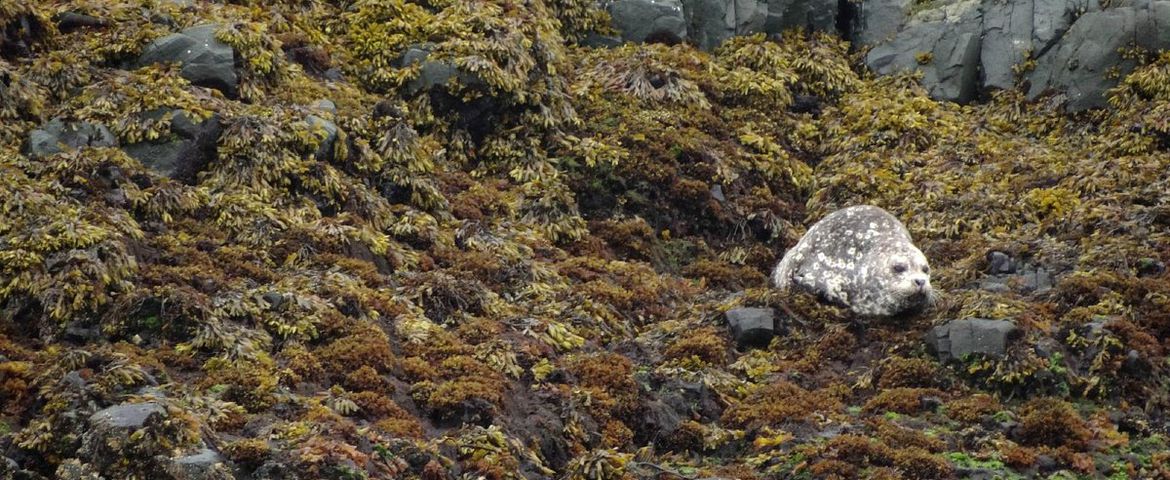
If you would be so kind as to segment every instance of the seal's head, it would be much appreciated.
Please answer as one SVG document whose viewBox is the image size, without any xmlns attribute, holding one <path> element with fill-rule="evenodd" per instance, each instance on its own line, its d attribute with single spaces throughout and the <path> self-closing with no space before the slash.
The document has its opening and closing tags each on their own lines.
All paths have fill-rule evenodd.
<svg viewBox="0 0 1170 480">
<path fill-rule="evenodd" d="M 882 300 L 884 313 L 893 314 L 914 311 L 920 311 L 934 302 L 935 297 L 930 278 L 930 267 L 924 254 L 914 246 L 907 248 L 900 248 L 881 257 L 881 269 L 877 276 L 881 281 Z"/>
</svg>

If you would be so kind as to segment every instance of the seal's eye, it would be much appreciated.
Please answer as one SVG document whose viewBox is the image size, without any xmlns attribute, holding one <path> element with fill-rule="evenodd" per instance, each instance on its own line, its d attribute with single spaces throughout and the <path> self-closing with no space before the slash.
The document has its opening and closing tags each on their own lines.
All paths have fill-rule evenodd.
<svg viewBox="0 0 1170 480">
<path fill-rule="evenodd" d="M 922 268 L 923 273 L 925 273 L 929 274 L 930 270 L 929 266 L 923 266 L 923 270 Z"/>
<path fill-rule="evenodd" d="M 892 268 L 893 272 L 896 273 L 903 273 L 907 271 L 907 266 L 904 264 L 898 263 L 900 264 L 895 264 Z"/>
</svg>

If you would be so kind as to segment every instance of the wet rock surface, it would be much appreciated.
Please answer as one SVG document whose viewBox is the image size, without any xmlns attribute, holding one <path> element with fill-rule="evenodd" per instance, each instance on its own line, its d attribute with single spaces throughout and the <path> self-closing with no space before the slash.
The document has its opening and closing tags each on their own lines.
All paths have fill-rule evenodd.
<svg viewBox="0 0 1170 480">
<path fill-rule="evenodd" d="M 170 135 L 160 139 L 126 145 L 122 147 L 125 152 L 158 174 L 182 181 L 191 182 L 200 171 L 216 158 L 218 138 L 224 127 L 216 114 L 202 121 L 183 110 L 174 110 L 169 112 L 170 120 Z M 157 112 L 148 116 L 160 117 L 163 113 Z"/>
<path fill-rule="evenodd" d="M 778 330 L 782 330 L 783 326 L 778 329 L 774 310 L 770 308 L 739 308 L 727 311 L 725 317 L 733 337 L 738 348 L 759 348 L 766 347 Z"/>
<path fill-rule="evenodd" d="M 54 118 L 43 126 L 30 132 L 27 142 L 26 153 L 33 158 L 42 158 L 58 153 L 88 147 L 109 147 L 116 146 L 117 142 L 114 136 L 106 126 L 87 122 L 71 122 L 58 118 Z"/>
<path fill-rule="evenodd" d="M 1030 99 L 1046 93 L 1062 93 L 1066 107 L 1073 111 L 1105 106 L 1105 92 L 1117 83 L 1116 72 L 1129 72 L 1136 64 L 1115 53 L 1129 41 L 1143 48 L 1156 49 L 1170 47 L 1170 38 L 1156 26 L 1170 22 L 1170 6 L 1165 2 L 1152 2 L 1103 8 L 1092 2 L 1085 5 L 1072 0 L 954 1 L 936 3 L 909 14 L 900 5 L 881 0 L 863 2 L 860 26 L 856 35 L 861 42 L 875 46 L 865 61 L 869 67 L 882 74 L 903 70 L 917 70 L 923 73 L 923 83 L 935 98 L 968 103 L 981 92 L 1013 88 L 1022 83 Z"/>
<path fill-rule="evenodd" d="M 580 48 L 608 19 L 592 0 L 455 2 L 270 2 L 261 15 L 239 2 L 63 2 L 0 6 L 0 406 L 0 478 L 405 479 L 496 478 L 1008 478 L 1073 474 L 1090 478 L 1166 478 L 1168 282 L 1167 112 L 1170 57 L 1126 50 L 1138 66 L 1111 95 L 1112 110 L 1069 116 L 1054 97 L 1032 104 L 1023 92 L 987 93 L 1034 74 L 1033 61 L 1009 70 L 1020 57 L 1054 55 L 1090 12 L 1121 12 L 1118 28 L 1129 28 L 1124 12 L 1156 11 L 1158 5 L 1126 2 L 1066 10 L 1064 2 L 922 2 L 680 1 L 687 36 L 660 30 L 619 48 Z M 903 221 L 928 259 L 939 297 L 931 309 L 903 317 L 866 320 L 800 292 L 778 293 L 766 274 L 817 218 L 855 204 L 881 204 Z M 183 79 L 180 67 L 126 69 L 152 44 L 190 25 L 225 25 L 238 99 Z M 913 77 L 870 76 L 835 30 L 873 46 L 910 45 L 890 58 L 933 72 L 924 90 Z M 95 127 L 61 152 L 30 155 L 27 140 L 54 120 Z M 160 134 L 149 156 L 127 141 Z M 931 99 L 930 93 L 972 97 L 964 107 Z M 950 23 L 978 17 L 977 30 Z M 900 35 L 930 35 L 930 46 Z M 222 129 L 193 118 L 207 112 Z M 965 61 L 979 64 L 973 85 Z"/>
<path fill-rule="evenodd" d="M 1020 333 L 1014 322 L 1003 320 L 977 319 L 954 320 L 933 328 L 925 337 L 928 348 L 936 354 L 940 361 L 944 362 L 961 359 L 967 355 L 975 353 L 996 356 L 1003 356 L 1012 342 L 1018 338 Z"/>
<path fill-rule="evenodd" d="M 215 24 L 206 24 L 192 27 L 177 33 L 157 39 L 145 48 L 136 63 L 139 67 L 161 62 L 176 62 L 181 64 L 181 75 L 193 84 L 215 89 L 220 91 L 229 98 L 234 98 L 238 92 L 238 75 L 235 69 L 235 52 L 231 47 L 218 40 L 215 35 L 220 26 Z"/>
<path fill-rule="evenodd" d="M 612 18 L 614 27 L 621 33 L 621 39 L 628 41 L 640 42 L 653 35 L 669 34 L 681 39 L 687 37 L 687 23 L 683 9 L 683 2 L 679 0 L 615 0 L 607 3 L 607 10 Z"/>
</svg>

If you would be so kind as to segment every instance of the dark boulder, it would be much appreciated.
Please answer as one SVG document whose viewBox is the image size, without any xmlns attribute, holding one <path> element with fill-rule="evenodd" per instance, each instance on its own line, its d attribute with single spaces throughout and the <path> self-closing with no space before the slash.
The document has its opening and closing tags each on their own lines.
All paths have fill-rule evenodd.
<svg viewBox="0 0 1170 480">
<path fill-rule="evenodd" d="M 218 138 L 223 129 L 219 116 L 214 115 L 204 121 L 199 121 L 182 110 L 170 111 L 171 119 L 170 134 L 157 140 L 141 142 L 124 146 L 123 150 L 130 156 L 160 175 L 186 182 L 193 182 L 197 174 L 216 158 Z M 150 116 L 161 117 L 163 112 L 153 112 Z"/>
<path fill-rule="evenodd" d="M 766 347 L 775 334 L 776 329 L 775 314 L 772 308 L 736 308 L 726 312 L 725 316 L 733 338 L 738 348 L 761 348 Z"/>
<path fill-rule="evenodd" d="M 731 37 L 763 31 L 769 15 L 769 6 L 767 1 L 745 0 L 736 2 L 724 0 L 683 0 L 686 23 L 684 32 L 698 47 L 707 50 L 712 50 Z"/>
<path fill-rule="evenodd" d="M 54 118 L 40 128 L 31 131 L 28 140 L 25 150 L 26 155 L 34 159 L 50 156 L 60 152 L 74 150 L 86 147 L 111 147 L 117 144 L 115 137 L 105 125 L 83 122 L 66 122 L 59 118 Z"/>
<path fill-rule="evenodd" d="M 989 273 L 994 274 L 1010 274 L 1015 272 L 1016 268 L 1016 263 L 1014 259 L 1004 252 L 996 251 L 992 251 L 987 253 L 987 259 L 989 266 Z"/>
<path fill-rule="evenodd" d="M 668 32 L 680 38 L 687 38 L 687 22 L 681 0 L 613 0 L 606 3 L 606 8 L 612 19 L 612 24 L 620 33 L 624 41 L 642 42 L 649 36 L 658 32 Z"/>
<path fill-rule="evenodd" d="M 925 341 L 929 350 L 937 355 L 941 363 L 960 359 L 969 354 L 982 354 L 1001 357 L 1005 354 L 1012 341 L 1019 337 L 1020 332 L 1013 322 L 1005 320 L 973 319 L 953 320 L 943 325 L 935 327 L 926 333 Z"/>
<path fill-rule="evenodd" d="M 238 76 L 235 69 L 236 56 L 233 48 L 215 38 L 215 33 L 221 26 L 214 24 L 206 24 L 193 27 L 155 40 L 146 47 L 136 63 L 139 67 L 159 63 L 178 62 L 181 66 L 181 76 L 196 85 L 216 89 L 222 92 L 229 98 L 236 98 L 238 91 Z"/>
<path fill-rule="evenodd" d="M 88 15 L 67 11 L 56 14 L 54 19 L 57 24 L 58 31 L 62 33 L 69 33 L 83 29 L 96 28 L 103 28 L 109 26 L 109 21 L 104 19 Z"/>
</svg>

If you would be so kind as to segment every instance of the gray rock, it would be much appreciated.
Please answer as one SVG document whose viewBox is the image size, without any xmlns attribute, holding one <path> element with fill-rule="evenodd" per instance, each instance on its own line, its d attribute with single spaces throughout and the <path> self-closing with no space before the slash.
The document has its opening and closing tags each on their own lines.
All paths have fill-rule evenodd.
<svg viewBox="0 0 1170 480">
<path fill-rule="evenodd" d="M 909 14 L 913 0 L 863 0 L 857 12 L 851 38 L 855 43 L 874 46 L 865 62 L 873 71 L 884 75 L 906 70 L 920 70 L 923 74 L 923 84 L 934 98 L 962 102 L 970 101 L 980 91 L 1013 88 L 1022 81 L 1029 99 L 1034 99 L 1045 93 L 1063 93 L 1066 109 L 1073 111 L 1105 106 L 1105 93 L 1118 82 L 1118 77 L 1134 69 L 1134 62 L 1121 57 L 1117 50 L 1132 44 L 1153 51 L 1170 47 L 1170 29 L 1162 27 L 1170 23 L 1170 0 L 1140 0 L 1103 7 L 1097 2 L 1082 0 L 941 0 L 922 5 L 922 10 Z M 1034 60 L 1033 68 L 1018 78 L 1015 67 L 1030 59 Z"/>
<path fill-rule="evenodd" d="M 40 128 L 31 131 L 29 137 L 25 153 L 31 158 L 36 159 L 49 156 L 66 151 L 74 150 L 86 147 L 111 147 L 117 144 L 115 137 L 105 125 L 83 122 L 66 122 L 59 118 L 54 118 Z"/>
<path fill-rule="evenodd" d="M 219 453 L 204 447 L 202 450 L 194 454 L 172 459 L 166 465 L 166 472 L 177 480 L 230 480 L 235 478 L 232 474 L 227 462 Z"/>
<path fill-rule="evenodd" d="M 216 158 L 218 138 L 223 129 L 219 116 L 215 115 L 201 122 L 197 122 L 183 110 L 172 110 L 171 115 L 171 135 L 152 141 L 146 141 L 124 146 L 123 149 L 127 154 L 158 174 L 183 181 L 190 181 L 211 162 Z M 161 117 L 162 113 L 156 111 L 149 115 Z"/>
<path fill-rule="evenodd" d="M 738 348 L 752 347 L 761 348 L 766 347 L 775 334 L 775 317 L 774 310 L 770 308 L 736 308 L 726 312 L 725 316 L 734 339 Z"/>
<path fill-rule="evenodd" d="M 57 23 L 58 30 L 62 33 L 70 33 L 79 30 L 89 28 L 101 28 L 109 25 L 109 21 L 101 18 L 79 13 L 66 11 L 58 14 L 53 18 Z"/>
<path fill-rule="evenodd" d="M 770 33 L 778 33 L 791 28 L 805 28 L 813 30 L 835 32 L 839 10 L 839 3 L 835 0 L 766 0 L 768 7 L 768 16 L 764 26 L 764 31 Z M 733 0 L 742 4 L 742 0 Z"/>
<path fill-rule="evenodd" d="M 1006 89 L 1014 87 L 1016 75 L 1011 68 L 1025 60 L 1032 47 L 1032 32 L 1034 25 L 1033 0 L 1018 0 L 1007 2 L 1000 0 L 983 0 L 983 36 L 980 60 L 983 72 L 983 87 Z"/>
<path fill-rule="evenodd" d="M 720 202 L 726 202 L 727 200 L 723 192 L 721 184 L 715 184 L 711 189 L 711 194 L 714 199 Z"/>
<path fill-rule="evenodd" d="M 622 45 L 622 39 L 619 37 L 591 33 L 580 41 L 580 45 L 593 48 L 613 48 Z"/>
<path fill-rule="evenodd" d="M 1014 273 L 1016 269 L 1015 261 L 1006 253 L 998 251 L 992 251 L 987 254 L 987 258 L 989 265 L 989 273 L 993 274 L 993 275 Z"/>
<path fill-rule="evenodd" d="M 332 101 L 328 99 L 322 99 L 313 103 L 312 107 L 319 110 L 330 113 L 335 114 L 337 113 L 337 108 L 336 104 Z"/>
<path fill-rule="evenodd" d="M 854 33 L 852 40 L 861 45 L 876 45 L 891 40 L 905 22 L 914 3 L 914 0 L 864 0 L 861 4 L 853 28 Z"/>
<path fill-rule="evenodd" d="M 334 150 L 338 137 L 339 130 L 336 124 L 331 121 L 322 118 L 315 115 L 309 115 L 306 119 L 306 121 L 314 131 L 320 131 L 323 136 L 319 147 L 315 154 L 318 161 L 328 161 L 332 159 L 334 155 Z"/>
<path fill-rule="evenodd" d="M 165 415 L 165 410 L 160 404 L 152 402 L 145 403 L 125 404 L 116 405 L 94 413 L 90 418 L 90 422 L 95 428 L 118 429 L 132 430 L 142 428 L 149 417 L 154 414 Z"/>
<path fill-rule="evenodd" d="M 604 5 L 611 16 L 613 25 L 621 34 L 622 39 L 626 41 L 641 42 L 652 34 L 669 34 L 681 39 L 688 38 L 687 24 L 681 0 L 611 0 Z"/>
<path fill-rule="evenodd" d="M 770 3 L 781 3 L 764 0 L 683 0 L 684 14 L 686 21 L 686 35 L 701 49 L 712 50 L 731 37 L 764 31 L 770 12 Z"/>
<path fill-rule="evenodd" d="M 459 70 L 452 62 L 445 60 L 430 60 L 429 57 L 435 46 L 432 42 L 409 46 L 404 53 L 391 63 L 397 68 L 404 68 L 416 64 L 420 64 L 419 75 L 405 84 L 407 95 L 413 95 L 423 91 L 428 91 L 433 88 L 446 85 L 453 79 L 457 79 L 465 85 L 474 86 L 485 84 L 477 75 Z"/>
<path fill-rule="evenodd" d="M 975 0 L 965 0 L 915 18 L 889 42 L 874 47 L 866 56 L 866 65 L 879 74 L 886 75 L 904 71 L 919 70 L 923 73 L 922 83 L 933 98 L 964 103 L 973 99 L 979 87 L 978 78 L 982 31 L 981 30 L 982 16 L 979 2 Z"/>
<path fill-rule="evenodd" d="M 679 415 L 672 408 L 661 401 L 657 400 L 652 400 L 646 404 L 641 424 L 642 428 L 645 428 L 648 435 L 655 443 L 666 441 L 677 431 L 682 421 Z"/>
<path fill-rule="evenodd" d="M 214 24 L 206 24 L 193 27 L 155 40 L 145 48 L 137 63 L 139 67 L 162 62 L 177 62 L 181 64 L 181 76 L 193 84 L 219 90 L 231 99 L 237 97 L 238 79 L 235 69 L 235 54 L 232 48 L 216 39 L 214 34 L 221 26 Z"/>
<path fill-rule="evenodd" d="M 1033 13 L 1033 26 L 1031 34 L 1031 42 L 1033 49 L 1033 57 L 1038 58 L 1046 54 L 1051 47 L 1066 33 L 1077 15 L 1076 11 L 1081 8 L 1088 8 L 1094 6 L 1097 2 L 1085 2 L 1081 0 L 1031 0 Z"/>
<path fill-rule="evenodd" d="M 1019 331 L 1013 322 L 1004 320 L 972 319 L 953 320 L 943 325 L 935 327 L 927 332 L 925 340 L 929 350 L 935 353 L 941 362 L 960 359 L 966 355 L 976 353 L 994 356 L 1003 356 L 1011 342 L 1018 337 Z"/>
<path fill-rule="evenodd" d="M 1057 35 L 1059 28 L 1053 34 L 1054 42 L 1046 53 L 1038 58 L 1035 69 L 1029 76 L 1030 85 L 1028 95 L 1031 99 L 1051 90 L 1067 94 L 1066 109 L 1074 111 L 1107 106 L 1105 92 L 1116 85 L 1120 74 L 1124 75 L 1135 67 L 1135 62 L 1121 57 L 1117 51 L 1132 44 L 1150 50 L 1170 48 L 1170 34 L 1164 26 L 1170 22 L 1170 1 L 1142 1 L 1130 6 L 1119 6 L 1085 13 L 1074 20 L 1063 35 Z"/>
<path fill-rule="evenodd" d="M 269 305 L 272 310 L 277 310 L 283 305 L 286 300 L 286 296 L 283 294 L 278 292 L 272 291 L 273 292 L 268 292 L 262 295 L 262 297 Z"/>
<path fill-rule="evenodd" d="M 723 410 L 715 397 L 715 393 L 701 381 L 691 382 L 676 378 L 672 378 L 661 383 L 655 390 L 659 399 L 673 409 L 681 418 L 701 418 L 705 420 L 713 420 L 719 418 Z"/>
<path fill-rule="evenodd" d="M 1023 280 L 1022 290 L 1026 293 L 1044 294 L 1053 288 L 1053 278 L 1044 267 L 1028 267 L 1021 274 Z"/>
<path fill-rule="evenodd" d="M 1008 284 L 1008 276 L 989 276 L 979 280 L 979 289 L 997 293 L 1003 293 L 1010 292 L 1011 288 Z"/>
</svg>

